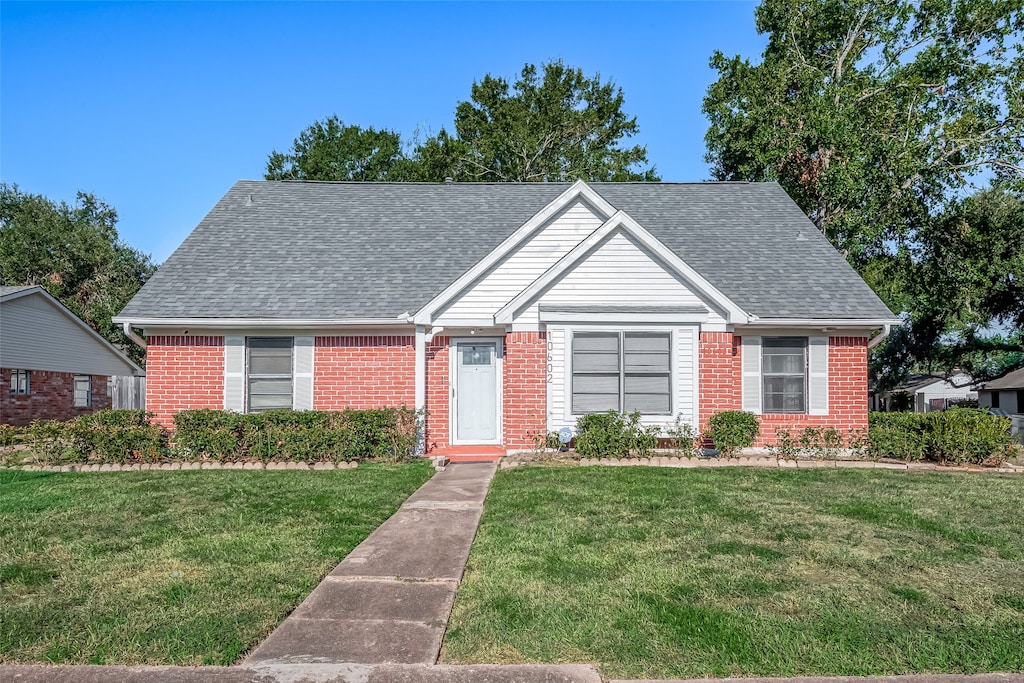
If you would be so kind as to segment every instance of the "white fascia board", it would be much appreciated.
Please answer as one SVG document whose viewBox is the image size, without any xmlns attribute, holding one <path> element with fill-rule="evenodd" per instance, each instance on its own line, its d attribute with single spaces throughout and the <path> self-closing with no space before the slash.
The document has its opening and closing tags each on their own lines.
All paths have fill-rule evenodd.
<svg viewBox="0 0 1024 683">
<path fill-rule="evenodd" d="M 227 318 L 128 318 L 119 316 L 113 318 L 113 322 L 121 324 L 126 323 L 138 328 L 155 327 L 195 327 L 200 329 L 207 328 L 268 328 L 291 329 L 355 326 L 379 326 L 408 327 L 411 323 L 395 318 L 310 319 Z"/>
<path fill-rule="evenodd" d="M 508 256 L 512 251 L 523 243 L 538 228 L 573 202 L 580 199 L 585 200 L 606 218 L 615 214 L 615 208 L 582 180 L 578 180 L 569 188 L 557 197 L 532 217 L 497 247 L 415 313 L 414 318 L 416 324 L 428 325 L 432 323 L 434 313 L 452 301 L 464 290 L 492 267 Z"/>
<path fill-rule="evenodd" d="M 2 301 L 10 301 L 31 294 L 40 294 L 63 315 L 90 335 L 119 358 L 123 362 L 129 365 L 135 375 L 144 375 L 145 371 L 130 359 L 126 354 L 111 343 L 40 286 L 36 288 L 23 290 L 4 297 Z"/>
<path fill-rule="evenodd" d="M 729 323 L 747 322 L 749 315 L 745 312 L 626 213 L 620 209 L 599 227 L 495 314 L 495 323 L 506 324 L 511 322 L 515 314 L 553 283 L 603 241 L 613 231 L 620 228 L 644 245 L 648 250 L 689 283 L 700 293 L 723 309 L 727 314 L 726 318 Z"/>
<path fill-rule="evenodd" d="M 694 324 L 706 322 L 709 317 L 709 313 L 665 313 L 643 312 L 607 312 L 595 313 L 556 311 L 541 311 L 538 316 L 541 323 L 636 323 L 659 324 Z"/>
</svg>

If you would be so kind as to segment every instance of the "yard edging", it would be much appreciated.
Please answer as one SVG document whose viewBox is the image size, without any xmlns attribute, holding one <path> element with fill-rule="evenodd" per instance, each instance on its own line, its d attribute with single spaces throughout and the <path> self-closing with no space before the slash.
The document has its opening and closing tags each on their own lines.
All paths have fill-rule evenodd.
<svg viewBox="0 0 1024 683">
<path fill-rule="evenodd" d="M 1024 474 L 1024 467 L 1006 466 L 997 468 L 974 466 L 944 466 L 931 463 L 897 463 L 857 460 L 801 460 L 764 457 L 711 458 L 661 457 L 660 456 L 643 458 L 583 458 L 577 461 L 578 466 L 602 466 L 606 467 L 637 466 L 680 468 L 733 467 L 737 466 L 791 469 L 843 468 L 856 469 L 878 469 L 910 471 L 966 472 L 975 473 L 1009 473 Z M 513 460 L 503 459 L 500 464 L 500 469 L 511 469 L 533 461 L 527 460 Z"/>
<path fill-rule="evenodd" d="M 313 463 L 288 461 L 242 462 L 197 461 L 193 462 L 144 463 L 124 464 L 94 464 L 46 465 L 26 465 L 0 468 L 11 470 L 55 472 L 112 472 L 147 471 L 213 470 L 331 470 L 352 469 L 358 466 L 358 462 L 317 462 Z"/>
</svg>

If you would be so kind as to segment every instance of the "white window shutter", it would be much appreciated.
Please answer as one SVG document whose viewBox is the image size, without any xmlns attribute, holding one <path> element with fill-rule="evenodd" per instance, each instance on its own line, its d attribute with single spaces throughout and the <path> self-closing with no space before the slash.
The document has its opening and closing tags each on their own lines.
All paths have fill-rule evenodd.
<svg viewBox="0 0 1024 683">
<path fill-rule="evenodd" d="M 245 412 L 245 336 L 226 336 L 224 342 L 225 346 L 224 381 L 224 410 L 239 412 Z"/>
<path fill-rule="evenodd" d="M 761 370 L 762 360 L 760 336 L 742 336 L 742 410 L 756 414 L 762 414 L 762 389 Z"/>
<path fill-rule="evenodd" d="M 313 410 L 313 370 L 315 347 L 315 337 L 310 336 L 294 337 L 293 400 L 293 406 L 295 410 Z"/>
<path fill-rule="evenodd" d="M 828 390 L 829 386 L 828 369 L 829 337 L 824 336 L 816 336 L 808 338 L 808 414 L 821 416 L 829 414 L 829 401 Z"/>
</svg>

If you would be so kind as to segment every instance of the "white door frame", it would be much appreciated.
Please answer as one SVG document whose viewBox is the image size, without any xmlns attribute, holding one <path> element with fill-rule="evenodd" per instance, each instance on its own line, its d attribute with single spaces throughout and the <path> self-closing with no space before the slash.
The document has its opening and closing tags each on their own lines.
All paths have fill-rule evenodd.
<svg viewBox="0 0 1024 683">
<path fill-rule="evenodd" d="M 449 426 L 450 432 L 449 443 L 453 445 L 501 445 L 503 441 L 503 365 L 504 355 L 503 346 L 504 338 L 499 336 L 470 336 L 468 337 L 454 337 L 449 339 L 449 382 L 450 386 L 449 407 Z M 496 350 L 496 380 L 496 439 L 484 441 L 476 440 L 460 440 L 457 435 L 458 429 L 458 348 L 459 344 L 469 344 L 494 343 Z"/>
</svg>

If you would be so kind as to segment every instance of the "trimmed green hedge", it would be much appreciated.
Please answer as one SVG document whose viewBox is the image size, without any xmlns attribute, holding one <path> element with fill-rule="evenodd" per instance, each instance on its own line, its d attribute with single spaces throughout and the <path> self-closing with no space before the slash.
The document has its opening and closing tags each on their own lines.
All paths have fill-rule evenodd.
<svg viewBox="0 0 1024 683">
<path fill-rule="evenodd" d="M 151 414 L 141 410 L 102 410 L 67 421 L 36 421 L 22 431 L 22 443 L 44 460 L 52 464 L 79 463 L 125 463 L 158 460 L 164 451 L 165 441 L 160 426 L 150 422 Z"/>
<path fill-rule="evenodd" d="M 302 411 L 278 410 L 252 414 L 241 414 L 215 410 L 186 410 L 175 414 L 174 451 L 183 457 L 228 460 L 254 457 L 264 461 L 272 459 L 310 462 L 314 461 L 403 460 L 412 455 L 417 436 L 417 411 L 402 407 L 361 410 L 325 411 Z"/>
<path fill-rule="evenodd" d="M 738 450 L 751 447 L 759 434 L 760 425 L 755 415 L 749 412 L 737 411 L 723 411 L 710 416 L 707 432 L 713 441 L 716 449 L 725 457 L 732 457 Z"/>
<path fill-rule="evenodd" d="M 888 458 L 910 461 L 929 460 L 939 462 L 966 464 L 986 464 L 997 463 L 1005 458 L 1012 444 L 1010 431 L 1011 421 L 1007 418 L 969 409 L 951 408 L 945 411 L 926 413 L 870 413 L 867 446 L 869 456 L 875 459 Z"/>
<path fill-rule="evenodd" d="M 657 446 L 659 427 L 642 426 L 640 412 L 628 414 L 610 411 L 605 413 L 583 415 L 577 419 L 577 432 L 575 438 L 575 449 L 579 456 L 588 458 L 646 456 Z"/>
</svg>

